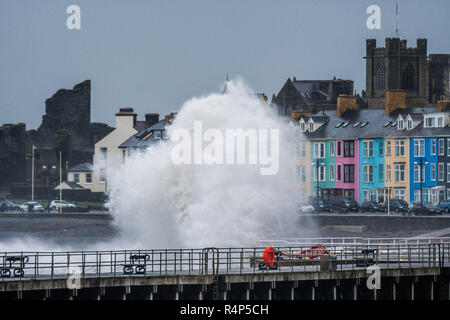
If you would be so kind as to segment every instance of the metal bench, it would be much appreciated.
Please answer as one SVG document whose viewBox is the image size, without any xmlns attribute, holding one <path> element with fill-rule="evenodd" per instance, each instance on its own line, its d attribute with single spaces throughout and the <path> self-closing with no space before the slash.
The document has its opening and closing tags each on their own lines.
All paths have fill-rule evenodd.
<svg viewBox="0 0 450 320">
<path fill-rule="evenodd" d="M 29 256 L 5 256 L 7 257 L 3 257 L 4 261 L 3 265 L 4 265 L 9 262 L 9 266 L 7 267 L 4 266 L 0 269 L 0 276 L 3 277 L 11 277 L 11 275 L 15 277 L 23 277 L 25 273 L 24 268 L 26 264 L 29 260 Z M 14 265 L 14 264 L 18 263 L 19 265 L 18 266 Z"/>
<path fill-rule="evenodd" d="M 129 259 L 130 263 L 129 264 L 125 264 L 123 268 L 123 273 L 127 275 L 136 274 L 145 274 L 146 271 L 146 267 L 145 262 L 150 260 L 150 256 L 147 254 L 143 254 L 145 255 L 130 255 Z"/>
<path fill-rule="evenodd" d="M 361 252 L 362 258 L 357 258 L 355 262 L 357 267 L 367 267 L 375 264 L 378 258 L 378 249 L 362 249 Z"/>
</svg>

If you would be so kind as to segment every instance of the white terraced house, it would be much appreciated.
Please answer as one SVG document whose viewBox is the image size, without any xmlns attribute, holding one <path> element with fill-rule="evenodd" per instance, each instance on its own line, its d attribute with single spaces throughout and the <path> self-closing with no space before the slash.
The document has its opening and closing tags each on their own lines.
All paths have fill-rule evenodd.
<svg viewBox="0 0 450 320">
<path fill-rule="evenodd" d="M 121 108 L 119 112 L 115 114 L 116 122 L 115 129 L 102 139 L 95 144 L 93 163 L 93 178 L 92 185 L 90 189 L 94 192 L 107 192 L 109 188 L 108 183 L 110 173 L 120 167 L 123 162 L 123 154 L 122 150 L 118 148 L 122 143 L 140 131 L 148 127 L 154 123 L 154 114 L 146 114 L 146 121 L 136 121 L 137 115 L 132 108 Z"/>
</svg>

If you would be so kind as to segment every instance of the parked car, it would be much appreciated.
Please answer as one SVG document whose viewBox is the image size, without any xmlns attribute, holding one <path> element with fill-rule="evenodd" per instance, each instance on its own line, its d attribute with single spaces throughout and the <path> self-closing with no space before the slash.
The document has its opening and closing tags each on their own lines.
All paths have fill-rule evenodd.
<svg viewBox="0 0 450 320">
<path fill-rule="evenodd" d="M 337 198 L 333 198 L 329 199 L 328 203 L 329 211 L 332 212 L 344 212 L 355 211 L 355 212 L 359 211 L 359 207 L 357 202 L 353 199 L 341 197 L 335 197 Z"/>
<path fill-rule="evenodd" d="M 306 213 L 312 214 L 316 213 L 316 211 L 314 207 L 311 204 L 307 203 L 297 203 L 298 211 L 300 213 L 308 214 Z"/>
<path fill-rule="evenodd" d="M 66 208 L 74 208 L 78 207 L 74 204 L 72 204 L 64 200 L 53 200 L 50 204 L 50 208 L 51 210 L 55 210 L 59 208 L 59 207 Z"/>
<path fill-rule="evenodd" d="M 4 212 L 19 211 L 23 211 L 22 207 L 19 205 L 7 200 L 0 200 L 0 212 Z"/>
<path fill-rule="evenodd" d="M 384 209 L 381 204 L 371 201 L 364 201 L 360 206 L 360 211 L 363 212 L 383 212 L 384 210 Z"/>
<path fill-rule="evenodd" d="M 23 210 L 23 211 L 28 212 L 38 211 L 39 212 L 44 212 L 45 210 L 45 209 L 40 203 L 36 202 L 26 202 L 20 206 Z"/>
<path fill-rule="evenodd" d="M 357 201 L 353 199 L 349 198 L 344 198 L 344 200 L 348 209 L 348 211 L 358 212 L 359 210 L 359 206 Z"/>
<path fill-rule="evenodd" d="M 422 215 L 420 214 L 427 215 L 440 215 L 443 213 L 443 209 L 438 206 L 437 204 L 433 204 L 428 202 L 425 202 L 422 204 L 419 202 L 414 202 L 412 205 L 411 212 L 416 215 Z M 422 206 L 423 204 L 423 209 L 422 211 Z"/>
<path fill-rule="evenodd" d="M 389 199 L 389 211 L 397 212 L 397 213 L 401 212 L 402 213 L 406 213 L 410 210 L 409 205 L 405 200 L 399 199 Z M 388 200 L 386 199 L 383 205 L 384 209 L 384 212 L 388 213 Z"/>
<path fill-rule="evenodd" d="M 450 200 L 446 200 L 448 201 L 442 202 L 438 205 L 443 211 L 443 212 L 448 213 L 450 212 Z"/>
<path fill-rule="evenodd" d="M 414 213 L 421 210 L 421 203 L 419 202 L 411 202 L 413 203 L 409 204 L 408 212 L 413 213 Z"/>
<path fill-rule="evenodd" d="M 317 213 L 320 212 L 327 212 L 329 211 L 329 207 L 327 203 L 321 198 L 315 197 L 310 197 L 309 202 L 310 205 L 312 205 Z"/>
</svg>

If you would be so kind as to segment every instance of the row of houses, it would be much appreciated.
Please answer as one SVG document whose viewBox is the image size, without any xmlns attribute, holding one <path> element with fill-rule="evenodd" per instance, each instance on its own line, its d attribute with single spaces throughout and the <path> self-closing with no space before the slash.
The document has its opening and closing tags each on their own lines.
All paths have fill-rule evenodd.
<svg viewBox="0 0 450 320">
<path fill-rule="evenodd" d="M 359 203 L 366 201 L 384 202 L 386 197 L 403 199 L 409 202 L 423 201 L 438 203 L 450 198 L 450 101 L 442 101 L 433 106 L 426 106 L 419 108 L 406 108 L 406 92 L 401 90 L 387 91 L 385 109 L 359 109 L 355 97 L 342 95 L 338 97 L 336 111 L 326 111 L 313 115 L 292 113 L 291 118 L 298 126 L 305 139 L 295 145 L 296 163 L 296 184 L 301 197 L 317 196 L 325 198 L 344 196 L 355 199 Z"/>
<path fill-rule="evenodd" d="M 387 196 L 413 202 L 422 200 L 437 203 L 450 198 L 450 103 L 445 100 L 433 105 L 417 108 L 406 108 L 406 92 L 401 90 L 393 90 L 387 92 L 385 109 L 361 109 L 357 101 L 357 97 L 345 95 L 338 96 L 336 110 L 325 110 L 315 114 L 291 112 L 291 119 L 297 127 L 301 137 L 294 144 L 296 163 L 295 183 L 301 198 L 305 199 L 311 196 L 318 196 L 326 199 L 333 197 L 350 197 L 361 203 L 365 201 L 383 202 Z M 96 143 L 93 164 L 88 163 L 80 164 L 69 170 L 65 189 L 89 189 L 94 192 L 108 192 L 112 186 L 108 186 L 110 174 L 124 163 L 128 157 L 137 152 L 142 152 L 152 145 L 166 139 L 166 128 L 173 120 L 175 113 L 170 114 L 159 120 L 159 114 L 147 114 L 144 121 L 137 121 L 137 116 L 131 108 L 122 108 L 116 115 L 116 127 L 112 132 Z"/>
</svg>

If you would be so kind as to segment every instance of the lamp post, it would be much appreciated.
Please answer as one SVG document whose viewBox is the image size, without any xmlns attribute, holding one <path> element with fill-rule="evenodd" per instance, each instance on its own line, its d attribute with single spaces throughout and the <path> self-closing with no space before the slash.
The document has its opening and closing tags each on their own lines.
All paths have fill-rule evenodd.
<svg viewBox="0 0 450 320">
<path fill-rule="evenodd" d="M 34 157 L 34 153 L 35 147 L 33 143 L 32 148 L 32 175 L 31 179 L 32 184 L 31 189 L 31 200 L 34 201 L 34 177 L 35 175 L 34 170 L 35 172 L 34 167 L 35 160 Z"/>
<path fill-rule="evenodd" d="M 423 162 L 423 159 L 421 158 L 420 157 L 419 162 L 415 161 L 414 164 L 415 165 L 420 165 L 419 170 L 420 188 L 420 192 L 421 210 L 421 215 L 423 215 L 423 180 L 425 179 L 425 175 L 423 171 L 423 166 L 426 165 L 424 166 L 428 165 L 428 162 Z"/>
<path fill-rule="evenodd" d="M 62 188 L 61 183 L 62 185 L 62 153 L 63 152 L 59 151 L 60 168 L 59 177 L 60 191 L 59 204 L 60 202 L 59 208 L 59 212 L 62 213 Z"/>
<path fill-rule="evenodd" d="M 50 212 L 50 205 L 51 199 L 50 182 L 50 169 L 56 169 L 56 166 L 49 166 L 43 165 L 42 168 L 47 171 L 47 180 L 48 198 L 48 204 L 47 209 L 49 214 Z"/>
<path fill-rule="evenodd" d="M 387 214 L 390 215 L 390 200 L 391 194 L 390 190 L 391 190 L 389 186 L 387 188 Z"/>
</svg>

